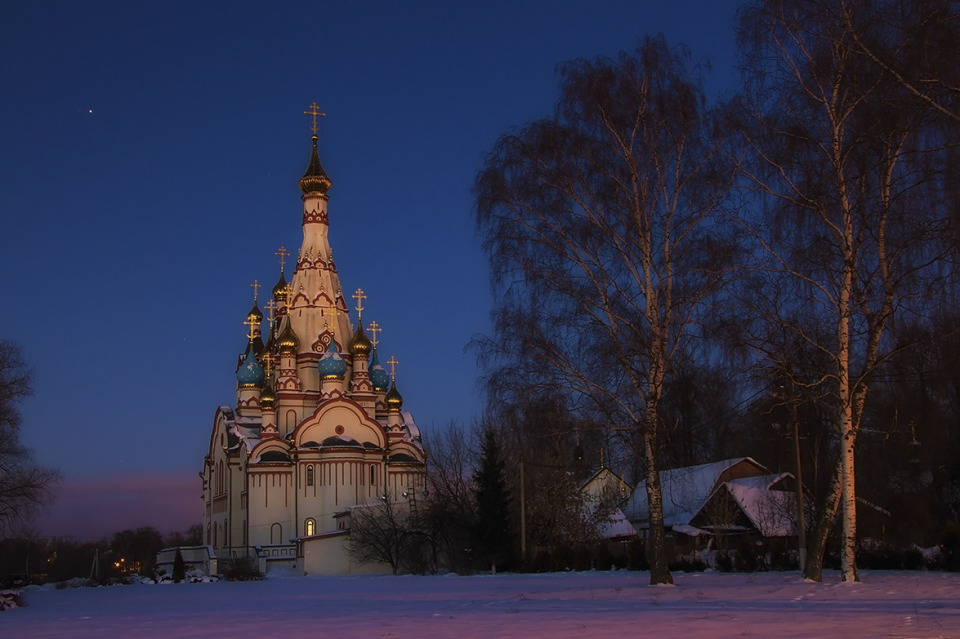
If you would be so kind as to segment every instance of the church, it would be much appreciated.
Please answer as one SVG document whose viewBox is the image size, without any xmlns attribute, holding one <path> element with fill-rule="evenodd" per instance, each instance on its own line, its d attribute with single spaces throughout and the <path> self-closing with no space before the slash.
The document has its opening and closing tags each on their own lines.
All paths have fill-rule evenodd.
<svg viewBox="0 0 960 639">
<path fill-rule="evenodd" d="M 418 428 L 396 388 L 396 358 L 387 359 L 388 372 L 378 358 L 378 324 L 372 320 L 365 330 L 361 322 L 365 295 L 360 288 L 350 296 L 352 309 L 348 308 L 329 242 L 328 192 L 332 184 L 320 162 L 317 144 L 317 107 L 315 102 L 306 113 L 313 116 L 312 147 L 306 171 L 300 179 L 303 239 L 289 283 L 284 273 L 287 250 L 279 248 L 280 278 L 265 303 L 259 299 L 259 286 L 255 281 L 253 306 L 246 316 L 245 348 L 238 358 L 236 404 L 217 408 L 202 472 L 204 541 L 221 562 L 238 557 L 256 557 L 262 573 L 282 566 L 302 573 L 347 574 L 377 568 L 357 565 L 346 550 L 351 509 L 385 501 L 400 503 L 413 499 L 425 489 L 425 455 Z M 356 328 L 351 321 L 351 310 L 356 312 Z"/>
</svg>

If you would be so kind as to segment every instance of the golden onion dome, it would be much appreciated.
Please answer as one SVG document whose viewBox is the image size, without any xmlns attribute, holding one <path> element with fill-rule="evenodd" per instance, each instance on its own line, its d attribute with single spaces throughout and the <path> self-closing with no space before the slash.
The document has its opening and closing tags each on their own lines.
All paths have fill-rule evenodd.
<svg viewBox="0 0 960 639">
<path fill-rule="evenodd" d="M 263 315 L 255 302 L 254 305 L 248 313 L 247 317 L 248 321 L 258 324 L 262 322 Z"/>
<path fill-rule="evenodd" d="M 398 410 L 402 407 L 403 399 L 399 392 L 397 390 L 394 382 L 385 397 L 386 403 L 389 409 L 393 410 L 394 409 Z"/>
<path fill-rule="evenodd" d="M 358 327 L 349 345 L 349 352 L 355 356 L 359 355 L 364 356 L 368 356 L 372 348 L 372 344 L 365 334 L 362 327 L 358 321 Z"/>
<path fill-rule="evenodd" d="M 317 148 L 317 142 L 318 138 L 315 134 L 312 138 L 312 148 L 310 160 L 307 168 L 303 176 L 299 181 L 299 187 L 304 194 L 315 193 L 325 194 L 332 184 L 321 165 Z"/>
<path fill-rule="evenodd" d="M 275 300 L 280 303 L 285 303 L 287 299 L 287 291 L 288 293 L 287 283 L 284 277 L 283 273 L 281 273 L 279 280 L 272 290 L 272 293 Z"/>
<path fill-rule="evenodd" d="M 269 409 L 273 409 L 276 404 L 277 398 L 269 381 L 264 387 L 260 395 L 259 401 L 261 408 Z"/>
<path fill-rule="evenodd" d="M 283 329 L 277 338 L 276 345 L 280 353 L 295 353 L 299 347 L 299 341 L 290 324 L 289 320 L 287 320 L 284 325 Z"/>
</svg>

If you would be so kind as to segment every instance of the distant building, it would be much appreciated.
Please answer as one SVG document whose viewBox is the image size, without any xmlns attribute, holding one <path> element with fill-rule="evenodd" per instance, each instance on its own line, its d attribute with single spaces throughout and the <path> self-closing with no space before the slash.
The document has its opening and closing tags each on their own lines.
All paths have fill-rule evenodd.
<svg viewBox="0 0 960 639">
<path fill-rule="evenodd" d="M 360 322 L 365 297 L 359 288 L 353 296 L 358 321 L 354 329 L 328 239 L 328 193 L 331 183 L 320 162 L 317 148 L 316 109 L 313 104 L 314 128 L 309 164 L 301 180 L 303 240 L 289 284 L 284 277 L 285 249 L 279 249 L 280 277 L 262 311 L 255 284 L 254 303 L 246 318 L 246 348 L 238 358 L 236 403 L 217 408 L 202 471 L 205 543 L 211 546 L 219 559 L 256 555 L 263 571 L 280 565 L 304 571 L 334 574 L 359 571 L 344 550 L 351 507 L 388 499 L 397 502 L 424 489 L 425 458 L 418 428 L 397 390 L 395 370 L 388 373 L 379 360 L 376 322 L 369 323 L 366 332 Z M 392 356 L 387 364 L 393 368 L 397 362 Z"/>
<path fill-rule="evenodd" d="M 664 522 L 672 548 L 678 552 L 700 549 L 719 539 L 738 538 L 753 540 L 785 539 L 795 537 L 797 508 L 795 479 L 788 473 L 773 473 L 750 457 L 743 457 L 695 466 L 672 469 L 660 472 Z M 602 503 L 612 513 L 607 527 L 614 531 L 624 516 L 644 540 L 649 535 L 649 515 L 645 483 L 641 483 L 634 489 L 609 469 L 602 469 L 584 483 L 582 491 L 586 503 L 593 508 Z"/>
</svg>

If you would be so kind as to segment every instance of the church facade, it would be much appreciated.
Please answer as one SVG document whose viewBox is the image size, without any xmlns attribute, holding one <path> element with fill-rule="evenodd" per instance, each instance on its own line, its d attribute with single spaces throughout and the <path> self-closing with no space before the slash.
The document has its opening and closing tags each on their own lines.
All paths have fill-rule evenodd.
<svg viewBox="0 0 960 639">
<path fill-rule="evenodd" d="M 280 565 L 304 572 L 335 574 L 360 571 L 345 551 L 351 508 L 388 501 L 399 502 L 423 491 L 425 484 L 425 457 L 419 430 L 396 388 L 396 359 L 390 358 L 391 373 L 379 362 L 376 321 L 362 328 L 363 292 L 359 289 L 352 295 L 353 309 L 348 308 L 329 243 L 328 191 L 331 183 L 320 162 L 317 146 L 316 108 L 313 104 L 314 125 L 309 165 L 300 181 L 303 239 L 289 283 L 284 274 L 286 250 L 280 247 L 280 278 L 261 311 L 255 282 L 254 304 L 246 319 L 246 348 L 238 358 L 236 403 L 216 409 L 208 449 L 202 466 L 204 539 L 220 560 L 256 555 L 263 571 Z M 356 329 L 349 318 L 351 309 L 357 313 Z"/>
</svg>

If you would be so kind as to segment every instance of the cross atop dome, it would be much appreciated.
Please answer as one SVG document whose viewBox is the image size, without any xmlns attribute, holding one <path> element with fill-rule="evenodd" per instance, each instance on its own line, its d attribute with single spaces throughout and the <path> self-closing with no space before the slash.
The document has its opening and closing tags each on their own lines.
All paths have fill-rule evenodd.
<svg viewBox="0 0 960 639">
<path fill-rule="evenodd" d="M 318 128 L 317 117 L 323 117 L 327 116 L 324 112 L 320 112 L 319 107 L 315 101 L 307 108 L 310 109 L 302 113 L 312 116 L 312 123 L 311 128 L 314 138 L 317 138 Z"/>
</svg>

